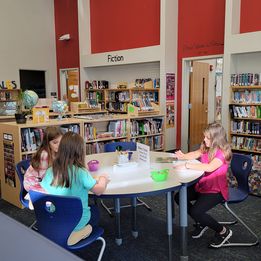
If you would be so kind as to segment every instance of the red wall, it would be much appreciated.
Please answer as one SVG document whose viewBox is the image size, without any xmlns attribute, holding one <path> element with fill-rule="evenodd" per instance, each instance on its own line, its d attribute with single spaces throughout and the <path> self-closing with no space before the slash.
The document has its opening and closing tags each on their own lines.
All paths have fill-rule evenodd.
<svg viewBox="0 0 261 261">
<path fill-rule="evenodd" d="M 55 29 L 56 45 L 57 69 L 58 90 L 58 94 L 60 97 L 60 86 L 59 69 L 70 68 L 79 68 L 80 63 L 79 60 L 79 46 L 78 23 L 78 9 L 77 0 L 54 0 Z M 65 34 L 70 34 L 70 41 L 60 41 L 59 37 Z"/>
<path fill-rule="evenodd" d="M 91 29 L 91 52 L 96 53 L 119 50 L 151 46 L 160 44 L 160 0 L 90 0 L 90 13 L 91 17 L 90 21 Z"/>
<path fill-rule="evenodd" d="M 177 75 L 178 79 L 177 84 L 177 132 L 176 143 L 177 149 L 181 144 L 181 121 L 182 91 L 182 59 L 186 57 L 206 56 L 209 55 L 223 54 L 224 50 L 224 42 L 225 8 L 225 0 L 203 0 L 199 1 L 191 0 L 179 0 L 178 29 L 178 70 Z"/>
<path fill-rule="evenodd" d="M 261 7 L 261 1 L 259 0 L 241 0 L 241 11 L 240 28 L 240 32 L 242 33 L 258 31 L 261 31 L 261 17 L 260 13 Z"/>
</svg>

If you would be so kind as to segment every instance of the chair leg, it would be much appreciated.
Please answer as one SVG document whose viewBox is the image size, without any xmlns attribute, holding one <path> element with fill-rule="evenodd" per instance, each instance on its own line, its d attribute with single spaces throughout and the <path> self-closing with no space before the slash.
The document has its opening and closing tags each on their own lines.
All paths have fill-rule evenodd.
<svg viewBox="0 0 261 261">
<path fill-rule="evenodd" d="M 229 213 L 241 223 L 255 238 L 255 241 L 254 242 L 244 243 L 229 243 L 222 245 L 225 246 L 254 246 L 259 244 L 258 238 L 256 234 L 247 226 L 245 222 L 234 213 L 228 206 L 227 202 L 226 201 L 223 205 L 229 212 Z"/>
<path fill-rule="evenodd" d="M 106 245 L 106 243 L 104 239 L 105 238 L 99 237 L 96 239 L 102 241 L 102 246 L 98 257 L 97 261 L 101 261 Z"/>
<path fill-rule="evenodd" d="M 137 205 L 142 205 L 150 211 L 152 211 L 152 210 L 148 204 L 147 204 L 139 198 L 137 196 L 137 200 L 140 204 Z"/>
<path fill-rule="evenodd" d="M 110 207 L 109 209 L 103 201 L 102 199 L 101 201 L 100 201 L 103 208 L 108 212 L 111 217 L 113 217 L 113 215 L 110 209 Z"/>
<path fill-rule="evenodd" d="M 34 225 L 38 222 L 36 220 L 28 227 L 36 231 L 38 231 L 38 228 Z"/>
</svg>

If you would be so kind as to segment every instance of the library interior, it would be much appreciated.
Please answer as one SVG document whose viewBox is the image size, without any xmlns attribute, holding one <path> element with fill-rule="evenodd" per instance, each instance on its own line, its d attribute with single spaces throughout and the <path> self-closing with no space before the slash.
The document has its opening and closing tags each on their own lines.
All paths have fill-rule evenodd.
<svg viewBox="0 0 261 261">
<path fill-rule="evenodd" d="M 261 35 L 260 0 L 141 0 L 112 1 L 98 0 L 1 0 L 0 5 L 0 26 L 3 38 L 0 42 L 0 194 L 0 256 L 0 260 L 33 259 L 98 260 L 137 261 L 154 260 L 259 260 L 261 255 L 260 239 L 261 234 Z"/>
</svg>

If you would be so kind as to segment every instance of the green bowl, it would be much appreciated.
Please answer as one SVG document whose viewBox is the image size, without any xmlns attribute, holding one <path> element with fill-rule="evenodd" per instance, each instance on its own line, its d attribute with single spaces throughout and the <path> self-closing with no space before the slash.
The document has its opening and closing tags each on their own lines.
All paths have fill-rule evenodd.
<svg viewBox="0 0 261 261">
<path fill-rule="evenodd" d="M 167 178 L 169 173 L 169 169 L 165 169 L 161 170 L 158 171 L 156 170 L 151 171 L 151 176 L 154 181 L 158 182 L 165 181 Z"/>
</svg>

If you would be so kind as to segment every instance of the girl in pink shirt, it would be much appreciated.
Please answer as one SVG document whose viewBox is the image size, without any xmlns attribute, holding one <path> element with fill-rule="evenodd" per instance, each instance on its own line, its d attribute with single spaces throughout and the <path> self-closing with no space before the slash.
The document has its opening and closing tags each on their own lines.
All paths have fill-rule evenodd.
<svg viewBox="0 0 261 261">
<path fill-rule="evenodd" d="M 40 184 L 44 176 L 46 171 L 51 165 L 56 156 L 58 150 L 59 144 L 63 134 L 60 128 L 55 126 L 50 126 L 45 129 L 43 139 L 41 145 L 37 151 L 32 158 L 30 167 L 27 170 L 24 176 L 24 187 L 26 191 L 33 190 L 39 191 L 44 193 L 44 190 Z M 25 197 L 26 199 L 30 200 L 28 193 Z M 31 203 L 28 207 L 32 208 Z"/>
<path fill-rule="evenodd" d="M 200 159 L 200 163 L 194 163 L 187 161 L 183 164 L 176 166 L 177 169 L 188 169 L 201 170 L 205 171 L 204 175 L 195 185 L 188 188 L 188 213 L 196 221 L 195 230 L 192 234 L 192 238 L 200 238 L 207 229 L 210 228 L 216 232 L 214 239 L 210 244 L 211 247 L 217 248 L 222 246 L 232 235 L 232 231 L 228 228 L 220 224 L 212 217 L 207 213 L 210 209 L 228 199 L 228 193 L 227 174 L 228 166 L 232 156 L 231 148 L 227 140 L 224 128 L 218 123 L 213 123 L 208 125 L 204 132 L 204 139 L 201 145 L 200 149 L 187 153 L 183 153 L 180 151 L 175 152 L 174 156 L 178 159 L 185 160 Z M 178 203 L 179 201 L 179 195 L 177 193 L 174 200 Z"/>
</svg>

